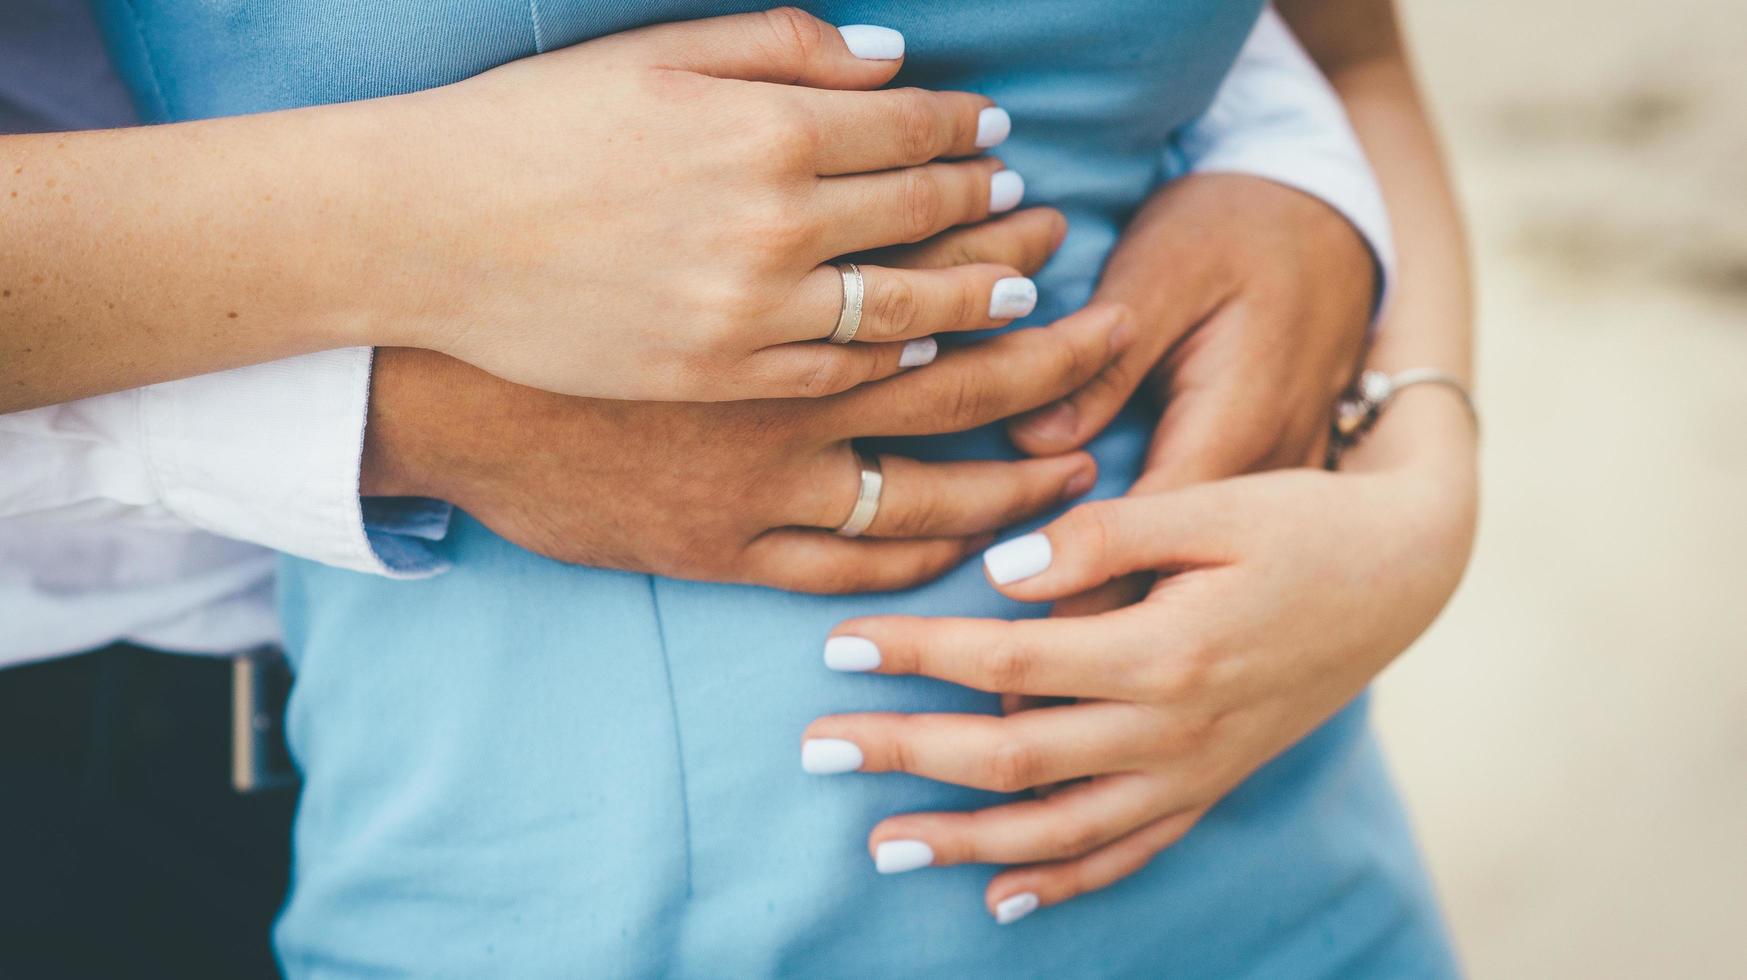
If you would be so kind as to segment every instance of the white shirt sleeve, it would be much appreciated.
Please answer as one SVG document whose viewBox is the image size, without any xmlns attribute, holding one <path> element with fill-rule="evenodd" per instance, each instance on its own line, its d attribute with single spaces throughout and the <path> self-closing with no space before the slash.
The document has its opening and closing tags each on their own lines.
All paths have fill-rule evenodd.
<svg viewBox="0 0 1747 980">
<path fill-rule="evenodd" d="M 370 348 L 330 351 L 0 416 L 0 517 L 24 516 L 74 522 L 118 521 L 135 526 L 159 528 L 193 527 L 348 569 L 403 578 L 433 575 L 445 567 L 428 546 L 446 527 L 447 507 L 433 502 L 408 502 L 409 513 L 389 513 L 377 531 L 367 530 L 358 485 L 371 367 Z"/>
<path fill-rule="evenodd" d="M 1264 12 L 1206 113 L 1179 133 L 1175 143 L 1182 171 L 1245 173 L 1289 186 L 1321 199 L 1347 218 L 1365 239 L 1378 263 L 1382 287 L 1392 279 L 1394 256 L 1391 228 L 1381 192 L 1337 95 L 1271 4 Z"/>
</svg>

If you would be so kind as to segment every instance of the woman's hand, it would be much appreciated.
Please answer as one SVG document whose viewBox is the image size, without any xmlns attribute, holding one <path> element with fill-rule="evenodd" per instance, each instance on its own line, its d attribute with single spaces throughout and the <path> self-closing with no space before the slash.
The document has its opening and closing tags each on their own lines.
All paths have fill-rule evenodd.
<svg viewBox="0 0 1747 980">
<path fill-rule="evenodd" d="M 1321 460 L 1329 409 L 1356 369 L 1375 299 L 1376 279 L 1373 255 L 1351 223 L 1323 201 L 1263 178 L 1225 174 L 1195 174 L 1174 182 L 1155 194 L 1122 235 L 1101 279 L 1096 298 L 1124 303 L 1137 313 L 1138 336 L 1122 356 L 1071 397 L 1011 423 L 1015 444 L 1032 453 L 1052 455 L 1080 447 L 1099 433 L 1143 384 L 1164 407 L 1148 466 L 1155 479 L 1179 485 Z"/>
<path fill-rule="evenodd" d="M 1023 184 L 994 158 L 937 162 L 976 154 L 1007 135 L 1007 116 L 980 95 L 911 89 L 878 91 L 901 67 L 902 36 L 876 28 L 849 29 L 863 51 L 859 58 L 837 29 L 797 10 L 787 9 L 644 28 L 509 64 L 458 84 L 402 98 L 386 113 L 384 185 L 365 222 L 381 237 L 397 335 L 384 344 L 437 349 L 519 383 L 573 395 L 687 401 L 829 395 L 931 359 L 933 333 L 999 326 L 1032 311 L 1036 288 L 1012 266 L 984 262 L 923 271 L 864 266 L 865 308 L 855 343 L 829 346 L 844 294 L 834 257 L 917 240 L 1017 205 Z"/>
<path fill-rule="evenodd" d="M 377 357 L 365 451 L 364 493 L 429 496 L 454 502 L 511 541 L 559 560 L 716 581 L 749 582 L 808 592 L 873 591 L 913 585 L 947 571 L 1003 527 L 1070 500 L 1091 487 L 1096 465 L 1084 452 L 1015 462 L 928 463 L 882 455 L 886 484 L 876 520 L 864 537 L 851 540 L 828 533 L 850 514 L 860 484 L 851 438 L 945 433 L 988 424 L 1064 395 L 1100 369 L 1125 341 L 1124 310 L 1106 305 L 1087 309 L 1050 327 L 1023 330 L 945 353 L 930 371 L 914 372 L 815 401 L 773 400 L 720 403 L 664 403 L 576 399 L 514 386 L 444 356 L 391 348 Z M 963 253 L 996 258 L 1023 269 L 1039 268 L 1060 242 L 1063 220 L 1056 212 L 1035 209 L 955 232 L 890 256 L 893 262 L 920 268 Z"/>
<path fill-rule="evenodd" d="M 995 325 L 1030 312 L 1036 290 L 1016 269 L 991 262 L 928 270 L 870 269 L 858 342 L 829 346 L 843 294 L 833 256 L 905 242 L 1015 206 L 1023 182 L 993 159 L 961 160 L 1006 137 L 1008 117 L 975 94 L 877 90 L 899 71 L 902 36 L 874 26 L 838 29 L 789 9 L 652 27 L 525 59 L 439 89 L 367 101 L 118 131 L 0 137 L 0 196 L 8 217 L 0 257 L 0 408 L 9 411 L 341 346 L 416 346 L 447 352 L 518 382 L 575 394 L 689 400 L 830 394 L 929 360 L 933 333 Z"/>
<path fill-rule="evenodd" d="M 984 789 L 1013 793 L 1068 782 L 1045 796 L 969 813 L 916 813 L 892 817 L 874 828 L 868 842 L 875 858 L 928 852 L 936 866 L 969 862 L 1025 865 L 996 875 L 986 892 L 987 907 L 1001 922 L 1109 884 L 1133 872 L 1181 836 L 1230 789 L 1345 705 L 1432 621 L 1458 582 L 1472 539 L 1476 495 L 1470 423 L 1449 393 L 1422 389 L 1401 395 L 1383 424 L 1441 427 L 1463 451 L 1348 456 L 1355 472 L 1286 471 L 1080 505 L 1043 530 L 989 550 L 985 568 L 998 589 L 1016 599 L 1041 602 L 1073 596 L 1138 571 L 1162 577 L 1136 605 L 1081 617 L 1020 621 L 878 617 L 847 621 L 833 631 L 827 663 L 874 667 L 880 673 L 924 675 L 992 692 L 1076 701 L 1006 715 L 858 714 L 821 718 L 803 738 L 847 740 L 859 749 L 862 771 L 900 771 Z M 840 656 L 851 647 L 862 656 L 859 664 Z"/>
</svg>

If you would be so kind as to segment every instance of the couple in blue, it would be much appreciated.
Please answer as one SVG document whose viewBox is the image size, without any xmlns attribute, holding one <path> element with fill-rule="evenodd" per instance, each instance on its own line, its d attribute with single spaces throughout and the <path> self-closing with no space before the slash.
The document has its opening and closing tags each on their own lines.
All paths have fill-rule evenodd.
<svg viewBox="0 0 1747 980">
<path fill-rule="evenodd" d="M 806 776 L 797 763 L 798 734 L 817 716 L 847 711 L 999 711 L 997 697 L 925 679 L 832 673 L 819 663 L 826 632 L 845 617 L 889 613 L 1020 618 L 1044 613 L 994 593 L 973 564 L 904 594 L 822 597 L 563 565 L 519 549 L 459 513 L 436 551 L 452 570 L 424 581 L 392 581 L 292 560 L 282 568 L 282 609 L 297 674 L 288 731 L 306 781 L 296 827 L 294 885 L 274 939 L 290 976 L 876 977 L 1440 977 L 1456 973 L 1423 870 L 1360 700 L 1235 790 L 1182 841 L 1124 882 L 1001 928 L 983 907 L 988 867 L 960 866 L 878 877 L 865 849 L 868 829 L 894 812 L 984 808 L 1000 796 L 901 775 Z M 1205 109 L 1260 12 L 1260 0 L 1018 0 L 1006 3 L 865 1 L 806 4 L 827 22 L 889 25 L 910 39 L 902 83 L 987 93 L 1016 121 L 1001 157 L 1028 180 L 1027 202 L 1062 208 L 1072 230 L 1038 281 L 1042 301 L 1029 323 L 1047 323 L 1083 305 L 1125 222 L 1155 188 L 1182 170 L 1173 135 Z M 386 95 L 450 83 L 519 57 L 647 24 L 763 8 L 764 4 L 574 0 L 99 0 L 112 46 L 143 105 L 159 119 L 203 118 Z M 1154 420 L 1132 407 L 1090 446 L 1102 466 L 1094 497 L 1123 493 L 1140 467 Z M 1003 458 L 1014 452 L 997 429 L 894 446 L 922 458 Z"/>
</svg>

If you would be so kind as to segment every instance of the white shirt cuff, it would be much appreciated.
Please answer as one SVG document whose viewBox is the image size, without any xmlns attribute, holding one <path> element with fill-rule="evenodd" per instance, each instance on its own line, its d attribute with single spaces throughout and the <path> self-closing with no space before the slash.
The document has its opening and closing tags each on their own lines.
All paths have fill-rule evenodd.
<svg viewBox="0 0 1747 980">
<path fill-rule="evenodd" d="M 359 494 L 359 478 L 370 385 L 372 349 L 352 347 L 151 386 L 140 392 L 140 413 L 143 450 L 148 471 L 163 505 L 188 523 L 218 534 L 251 541 L 300 557 L 348 569 L 396 578 L 424 578 L 446 568 L 430 546 L 432 525 L 446 522 L 447 509 L 425 501 L 424 507 L 441 509 L 440 520 L 424 519 L 414 534 L 387 527 L 374 547 Z"/>
<path fill-rule="evenodd" d="M 1275 10 L 1266 9 L 1206 114 L 1179 133 L 1175 146 L 1187 171 L 1239 173 L 1264 178 L 1315 196 L 1339 212 L 1355 227 L 1372 252 L 1379 268 L 1379 312 L 1396 267 L 1392 231 L 1381 191 L 1338 96 Z"/>
</svg>

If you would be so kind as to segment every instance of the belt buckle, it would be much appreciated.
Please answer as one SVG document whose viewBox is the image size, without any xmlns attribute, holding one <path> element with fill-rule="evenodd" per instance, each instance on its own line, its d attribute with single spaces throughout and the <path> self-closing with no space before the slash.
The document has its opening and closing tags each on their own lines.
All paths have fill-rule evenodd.
<svg viewBox="0 0 1747 980">
<path fill-rule="evenodd" d="M 232 658 L 231 782 L 237 793 L 252 794 L 296 785 L 298 777 L 287 747 L 284 730 L 285 710 L 293 675 L 282 650 L 269 644 Z"/>
</svg>

